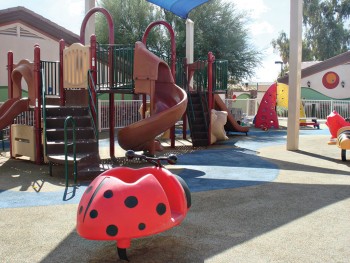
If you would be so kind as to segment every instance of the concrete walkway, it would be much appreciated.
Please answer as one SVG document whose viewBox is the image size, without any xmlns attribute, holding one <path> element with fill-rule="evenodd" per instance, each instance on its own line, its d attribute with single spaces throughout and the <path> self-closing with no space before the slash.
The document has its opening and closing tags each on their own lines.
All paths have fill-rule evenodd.
<svg viewBox="0 0 350 263">
<path fill-rule="evenodd" d="M 131 262 L 284 262 L 350 262 L 350 171 L 349 167 L 350 161 L 344 162 L 340 161 L 340 150 L 335 146 L 328 146 L 329 131 L 324 127 L 320 130 L 302 129 L 300 139 L 300 151 L 285 151 L 286 130 L 264 132 L 252 129 L 248 136 L 232 135 L 229 140 L 196 152 L 184 145 L 175 150 L 179 158 L 179 164 L 168 168 L 185 179 L 192 192 L 192 207 L 182 225 L 155 236 L 133 240 L 131 247 L 127 252 Z M 0 160 L 0 212 L 1 240 L 0 255 L 3 262 L 121 262 L 117 257 L 115 242 L 94 241 L 82 239 L 75 231 L 77 207 L 82 193 L 86 186 L 82 184 L 73 196 L 71 187 L 65 192 L 63 177 L 48 177 L 48 166 L 38 166 L 29 162 L 9 159 L 4 152 Z"/>
</svg>

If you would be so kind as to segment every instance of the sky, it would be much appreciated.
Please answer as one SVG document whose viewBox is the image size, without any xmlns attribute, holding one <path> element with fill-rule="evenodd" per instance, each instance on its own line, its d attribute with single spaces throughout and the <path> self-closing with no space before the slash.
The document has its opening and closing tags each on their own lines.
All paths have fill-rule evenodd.
<svg viewBox="0 0 350 263">
<path fill-rule="evenodd" d="M 274 81 L 279 73 L 281 68 L 281 64 L 275 64 L 275 61 L 280 61 L 280 57 L 274 53 L 271 45 L 271 41 L 277 38 L 282 29 L 289 35 L 290 0 L 224 0 L 222 1 L 232 2 L 236 5 L 236 9 L 246 11 L 249 23 L 246 25 L 251 43 L 255 48 L 263 53 L 262 65 L 255 70 L 255 76 L 249 79 L 243 81 L 260 82 L 258 83 Z M 0 0 L 0 10 L 11 7 L 23 6 L 79 35 L 81 23 L 84 17 L 85 4 L 85 0 L 30 0 Z"/>
</svg>

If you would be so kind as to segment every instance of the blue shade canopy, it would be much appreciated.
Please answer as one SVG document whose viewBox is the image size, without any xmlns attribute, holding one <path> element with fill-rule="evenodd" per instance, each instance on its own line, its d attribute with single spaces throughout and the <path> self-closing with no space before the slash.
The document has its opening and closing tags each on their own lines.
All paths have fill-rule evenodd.
<svg viewBox="0 0 350 263">
<path fill-rule="evenodd" d="M 149 2 L 159 6 L 171 12 L 180 17 L 185 19 L 187 18 L 190 11 L 195 8 L 211 0 L 146 0 Z"/>
</svg>

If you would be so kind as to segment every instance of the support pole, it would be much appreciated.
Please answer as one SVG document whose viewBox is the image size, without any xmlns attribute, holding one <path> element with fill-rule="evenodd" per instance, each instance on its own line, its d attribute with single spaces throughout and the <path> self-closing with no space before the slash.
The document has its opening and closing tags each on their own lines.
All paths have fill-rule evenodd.
<svg viewBox="0 0 350 263">
<path fill-rule="evenodd" d="M 192 20 L 188 19 L 186 21 L 186 55 L 187 63 L 189 64 L 193 63 L 194 55 L 194 23 Z"/>
<path fill-rule="evenodd" d="M 89 36 L 94 35 L 95 35 L 95 15 L 92 15 L 88 21 L 87 23 L 85 37 L 85 43 L 89 43 L 90 39 L 89 40 Z M 85 0 L 85 14 L 87 14 L 91 9 L 95 7 L 95 0 Z"/>
<path fill-rule="evenodd" d="M 13 88 L 12 73 L 14 65 L 13 64 L 13 53 L 14 52 L 10 51 L 8 53 L 8 63 L 7 67 L 8 73 L 8 99 L 12 99 L 13 97 Z"/>
<path fill-rule="evenodd" d="M 300 87 L 301 79 L 301 66 L 302 44 L 302 10 L 303 0 L 296 0 L 294 1 L 290 1 L 290 6 L 291 10 L 290 17 L 290 58 L 289 87 L 288 105 L 287 140 L 287 150 L 299 150 L 299 130 L 300 108 L 301 86 Z"/>
<path fill-rule="evenodd" d="M 7 67 L 8 73 L 8 99 L 12 99 L 13 97 L 13 88 L 12 73 L 14 65 L 13 62 L 13 53 L 14 52 L 10 51 L 8 53 L 8 63 Z M 11 125 L 10 127 L 9 141 L 10 143 L 10 155 L 12 158 L 12 147 L 11 130 Z"/>
<path fill-rule="evenodd" d="M 189 64 L 193 63 L 194 59 L 194 23 L 192 20 L 188 19 L 186 21 L 186 65 Z M 182 134 L 183 132 L 183 139 L 186 139 L 187 125 L 187 113 L 185 112 L 182 119 L 183 119 L 183 129 Z M 193 86 L 193 78 L 191 78 L 190 82 L 185 85 L 187 86 Z"/>
<path fill-rule="evenodd" d="M 65 48 L 65 42 L 62 38 L 59 42 L 59 61 L 60 59 L 59 68 L 59 86 L 60 102 L 60 106 L 64 106 L 65 104 L 65 95 L 63 79 L 63 73 L 64 75 L 63 68 L 63 52 Z"/>
<path fill-rule="evenodd" d="M 211 145 L 211 111 L 214 107 L 213 102 L 213 64 L 215 61 L 215 56 L 211 53 L 213 52 L 209 52 L 208 55 L 208 73 L 207 71 L 208 77 L 208 81 L 207 85 L 208 93 L 208 116 L 209 114 L 208 123 L 208 145 Z"/>
<path fill-rule="evenodd" d="M 42 101 L 41 92 L 41 85 L 40 76 L 41 72 L 40 65 L 40 47 L 37 45 L 35 45 L 34 50 L 34 78 L 35 98 L 34 119 L 35 140 L 36 148 L 36 155 L 35 160 L 36 164 L 41 164 L 43 160 L 41 137 L 42 132 L 41 125 L 41 99 Z"/>
</svg>

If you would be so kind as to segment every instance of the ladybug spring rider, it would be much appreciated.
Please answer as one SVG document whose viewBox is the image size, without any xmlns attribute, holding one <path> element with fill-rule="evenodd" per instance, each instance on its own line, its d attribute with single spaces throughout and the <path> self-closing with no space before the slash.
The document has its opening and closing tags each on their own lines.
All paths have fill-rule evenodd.
<svg viewBox="0 0 350 263">
<path fill-rule="evenodd" d="M 175 226 L 180 224 L 184 219 L 191 205 L 191 195 L 188 187 L 185 181 L 181 178 L 173 174 L 162 166 L 161 161 L 165 160 L 170 164 L 175 164 L 177 160 L 177 156 L 173 155 L 166 157 L 153 158 L 135 154 L 133 151 L 127 151 L 125 156 L 129 159 L 137 158 L 148 161 L 156 166 L 145 167 L 138 169 L 134 169 L 126 167 L 120 167 L 111 169 L 101 174 L 93 180 L 84 193 L 79 204 L 77 215 L 77 231 L 80 236 L 87 239 L 96 240 L 116 240 L 119 258 L 127 261 L 126 249 L 130 247 L 131 239 L 147 236 L 162 232 Z"/>
</svg>

